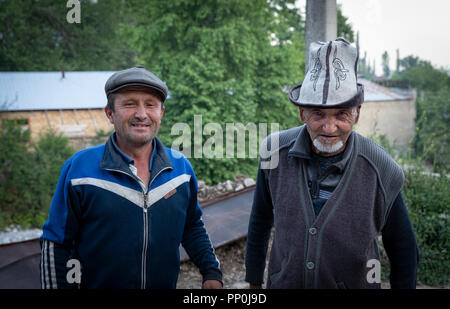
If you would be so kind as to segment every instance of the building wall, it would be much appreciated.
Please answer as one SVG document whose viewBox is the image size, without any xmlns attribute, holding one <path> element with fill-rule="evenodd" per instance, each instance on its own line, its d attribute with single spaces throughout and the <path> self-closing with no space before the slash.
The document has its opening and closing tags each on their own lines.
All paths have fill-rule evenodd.
<svg viewBox="0 0 450 309">
<path fill-rule="evenodd" d="M 415 131 L 415 124 L 416 112 L 415 101 L 413 98 L 412 100 L 373 102 L 364 102 L 361 109 L 359 121 L 355 129 L 359 133 L 367 137 L 376 134 L 385 135 L 391 145 L 395 145 L 405 151 L 414 137 Z"/>
<path fill-rule="evenodd" d="M 32 140 L 37 140 L 40 134 L 52 130 L 69 138 L 73 147 L 77 149 L 85 148 L 86 144 L 96 135 L 97 131 L 103 130 L 105 133 L 113 129 L 113 128 L 106 116 L 103 109 L 84 109 L 82 110 L 61 110 L 39 111 L 22 111 L 0 112 L 0 119 L 28 119 L 28 127 L 31 132 L 31 136 Z"/>
<path fill-rule="evenodd" d="M 112 130 L 113 128 L 106 116 L 103 109 L 84 109 L 82 110 L 62 110 L 40 111 L 24 111 L 0 112 L 0 119 L 27 119 L 31 135 L 32 140 L 37 140 L 40 134 L 45 132 L 51 129 L 66 136 L 70 139 L 72 146 L 77 149 L 85 148 L 91 139 L 96 136 L 96 132 L 102 130 L 105 132 Z M 406 150 L 415 133 L 415 119 L 416 115 L 415 100 L 404 100 L 402 101 L 366 102 L 362 105 L 359 121 L 355 128 L 357 132 L 365 136 L 369 136 L 377 134 L 382 134 L 386 136 L 391 145 L 396 145 L 402 149 Z"/>
</svg>

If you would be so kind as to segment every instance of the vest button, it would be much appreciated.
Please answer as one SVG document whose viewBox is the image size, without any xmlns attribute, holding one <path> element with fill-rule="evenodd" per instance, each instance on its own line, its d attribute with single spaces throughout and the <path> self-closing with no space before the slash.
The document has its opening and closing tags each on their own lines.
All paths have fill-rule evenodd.
<svg viewBox="0 0 450 309">
<path fill-rule="evenodd" d="M 312 235 L 315 235 L 317 233 L 317 229 L 313 227 L 309 229 L 309 233 Z"/>
<path fill-rule="evenodd" d="M 314 269 L 315 265 L 313 262 L 307 262 L 306 265 L 307 269 L 311 270 Z"/>
</svg>

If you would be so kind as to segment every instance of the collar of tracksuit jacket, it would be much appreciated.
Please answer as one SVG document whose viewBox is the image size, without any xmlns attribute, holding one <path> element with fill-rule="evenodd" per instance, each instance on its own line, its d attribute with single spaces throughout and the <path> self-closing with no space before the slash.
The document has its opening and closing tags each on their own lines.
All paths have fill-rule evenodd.
<svg viewBox="0 0 450 309">
<path fill-rule="evenodd" d="M 117 145 L 115 141 L 115 132 L 110 137 L 106 144 L 101 163 L 100 164 L 100 168 L 110 170 L 117 170 L 125 172 L 134 178 L 138 177 L 130 170 L 130 165 L 134 165 L 134 160 L 122 152 Z M 156 137 L 152 140 L 153 146 L 153 150 L 151 155 L 149 164 L 150 176 L 149 183 L 151 183 L 156 176 L 160 174 L 161 171 L 166 169 L 171 170 L 174 168 L 162 142 Z"/>
</svg>

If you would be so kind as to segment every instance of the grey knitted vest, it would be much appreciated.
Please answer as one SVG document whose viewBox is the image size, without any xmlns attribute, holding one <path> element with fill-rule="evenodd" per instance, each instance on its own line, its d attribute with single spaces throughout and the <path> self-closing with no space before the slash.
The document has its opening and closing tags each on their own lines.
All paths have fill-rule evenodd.
<svg viewBox="0 0 450 309">
<path fill-rule="evenodd" d="M 302 140 L 302 134 L 308 134 L 305 125 L 278 133 L 280 149 L 273 149 L 272 153 L 278 152 L 279 160 L 277 168 L 265 170 L 273 204 L 275 233 L 271 251 L 267 288 L 380 288 L 380 284 L 367 282 L 368 271 L 367 262 L 372 259 L 380 259 L 376 240 L 383 227 L 393 202 L 400 191 L 404 178 L 403 172 L 396 162 L 380 147 L 368 139 L 355 132 L 354 148 L 345 171 L 340 182 L 316 219 L 308 188 L 304 160 L 295 156 L 295 144 Z"/>
</svg>

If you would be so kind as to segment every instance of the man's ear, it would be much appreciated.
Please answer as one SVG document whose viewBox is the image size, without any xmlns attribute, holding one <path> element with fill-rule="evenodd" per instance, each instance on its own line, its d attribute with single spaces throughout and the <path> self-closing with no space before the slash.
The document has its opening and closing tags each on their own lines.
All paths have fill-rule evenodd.
<svg viewBox="0 0 450 309">
<path fill-rule="evenodd" d="M 357 106 L 357 115 L 355 120 L 355 124 L 358 122 L 360 114 L 360 110 L 362 106 L 361 104 Z"/>
<path fill-rule="evenodd" d="M 106 115 L 109 120 L 111 124 L 114 124 L 113 116 L 112 115 L 113 111 L 107 106 L 105 106 L 104 110 Z"/>
<path fill-rule="evenodd" d="M 301 107 L 299 107 L 299 111 L 300 119 L 304 124 L 305 120 L 304 112 L 305 110 Z"/>
</svg>

